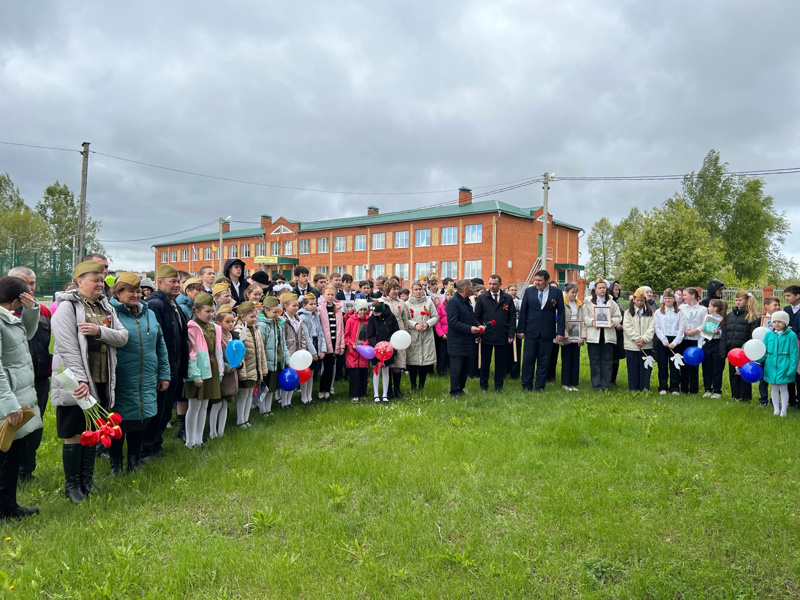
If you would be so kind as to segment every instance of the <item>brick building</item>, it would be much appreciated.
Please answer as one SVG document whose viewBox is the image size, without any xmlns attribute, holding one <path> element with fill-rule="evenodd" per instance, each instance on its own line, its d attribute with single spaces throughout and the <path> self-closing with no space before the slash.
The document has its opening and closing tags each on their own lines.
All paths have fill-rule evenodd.
<svg viewBox="0 0 800 600">
<path fill-rule="evenodd" d="M 290 279 L 292 267 L 298 264 L 307 266 L 312 273 L 351 273 L 356 280 L 383 275 L 396 275 L 408 283 L 421 274 L 457 278 L 487 277 L 497 272 L 505 283 L 525 281 L 541 251 L 542 237 L 542 207 L 522 208 L 495 200 L 473 202 L 470 188 L 460 188 L 458 205 L 400 211 L 382 214 L 376 206 L 369 206 L 366 215 L 320 221 L 298 222 L 262 214 L 260 227 L 231 231 L 228 223 L 223 224 L 223 260 L 238 258 L 245 262 L 247 273 L 262 267 L 271 273 L 282 272 Z M 583 268 L 579 263 L 579 238 L 584 231 L 579 227 L 555 220 L 549 214 L 547 260 L 544 266 L 558 282 L 578 281 Z M 162 243 L 156 246 L 156 267 L 167 262 L 180 269 L 195 273 L 204 264 L 218 265 L 219 233 L 214 233 Z"/>
</svg>

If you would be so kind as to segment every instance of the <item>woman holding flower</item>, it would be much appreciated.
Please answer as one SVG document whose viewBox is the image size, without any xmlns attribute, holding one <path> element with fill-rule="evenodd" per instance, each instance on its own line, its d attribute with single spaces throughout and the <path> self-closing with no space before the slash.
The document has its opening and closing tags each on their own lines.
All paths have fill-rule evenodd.
<svg viewBox="0 0 800 600">
<path fill-rule="evenodd" d="M 79 503 L 90 493 L 97 490 L 93 482 L 95 447 L 80 445 L 81 434 L 87 429 L 86 418 L 76 399 L 86 400 L 91 396 L 105 408 L 113 405 L 116 380 L 116 349 L 124 346 L 128 340 L 128 331 L 120 321 L 115 310 L 104 296 L 103 264 L 95 261 L 84 261 L 75 267 L 72 277 L 78 288 L 63 294 L 51 321 L 54 341 L 53 369 L 54 374 L 64 367 L 69 368 L 80 384 L 72 391 L 65 390 L 55 376 L 52 381 L 51 402 L 56 408 L 57 435 L 64 440 L 62 459 L 65 476 L 65 494 L 72 502 Z"/>
<path fill-rule="evenodd" d="M 434 332 L 433 328 L 438 320 L 438 312 L 432 300 L 427 296 L 421 282 L 416 280 L 412 285 L 412 295 L 406 303 L 410 316 L 405 328 L 411 336 L 411 344 L 407 350 L 406 357 L 406 362 L 410 377 L 412 392 L 416 390 L 418 379 L 420 393 L 424 390 L 428 370 L 436 361 L 436 352 Z"/>
</svg>

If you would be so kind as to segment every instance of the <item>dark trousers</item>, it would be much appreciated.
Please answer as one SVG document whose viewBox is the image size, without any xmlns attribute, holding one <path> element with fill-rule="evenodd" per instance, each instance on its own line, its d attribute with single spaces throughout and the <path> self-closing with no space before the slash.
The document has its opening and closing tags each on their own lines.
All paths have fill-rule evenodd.
<svg viewBox="0 0 800 600">
<path fill-rule="evenodd" d="M 579 385 L 580 363 L 580 352 L 581 346 L 576 343 L 571 343 L 563 346 L 561 349 L 562 364 L 561 369 L 561 384 L 570 387 L 576 387 Z"/>
<path fill-rule="evenodd" d="M 729 381 L 731 389 L 732 398 L 743 401 L 748 402 L 752 399 L 752 384 L 744 381 L 740 375 L 736 373 L 736 366 L 729 364 Z"/>
<path fill-rule="evenodd" d="M 655 348 L 658 368 L 658 387 L 659 391 L 679 392 L 680 388 L 681 373 L 672 360 L 673 352 L 666 345 L 660 344 Z M 668 342 L 672 343 L 676 336 L 667 336 Z"/>
<path fill-rule="evenodd" d="M 19 469 L 19 474 L 22 479 L 30 476 L 36 468 L 36 454 L 41 442 L 43 434 L 43 427 L 32 432 L 26 436 L 26 448 Z M 40 410 L 41 417 L 44 418 L 45 411 L 47 407 L 50 390 L 50 380 L 46 378 L 44 379 L 36 380 L 34 384 L 37 397 L 37 403 Z"/>
<path fill-rule="evenodd" d="M 142 449 L 142 456 L 151 456 L 161 451 L 163 444 L 163 434 L 171 418 L 174 404 L 182 391 L 183 381 L 181 377 L 174 377 L 170 382 L 169 387 L 165 391 L 157 393 L 157 411 L 155 416 L 148 421 L 144 434 Z"/>
<path fill-rule="evenodd" d="M 127 439 L 127 449 L 128 457 L 137 456 L 141 453 L 142 442 L 145 431 L 141 429 L 124 433 L 123 438 L 111 440 L 110 455 L 112 459 L 116 459 L 121 463 L 123 456 L 123 444 Z"/>
<path fill-rule="evenodd" d="M 435 338 L 437 361 L 436 369 L 439 376 L 443 376 L 446 374 L 449 367 L 449 355 L 447 349 L 447 340 L 436 333 Z"/>
<path fill-rule="evenodd" d="M 522 352 L 522 340 L 515 337 L 514 341 L 510 344 L 509 344 L 507 357 L 507 372 L 511 379 L 519 379 L 520 377 Z M 516 345 L 516 361 L 514 358 L 513 345 Z"/>
<path fill-rule="evenodd" d="M 362 368 L 348 368 L 347 372 L 349 383 L 349 393 L 351 398 L 360 398 L 366 396 L 369 368 L 364 367 Z"/>
<path fill-rule="evenodd" d="M 494 353 L 495 360 L 494 371 L 494 386 L 496 390 L 502 390 L 504 380 L 507 370 L 507 355 L 509 348 L 508 343 L 497 346 L 482 343 L 481 349 L 480 387 L 484 390 L 489 389 L 489 379 L 492 355 Z"/>
<path fill-rule="evenodd" d="M 407 365 L 407 369 L 409 374 L 410 379 L 411 391 L 416 390 L 419 386 L 419 390 L 423 390 L 425 385 L 427 376 L 430 366 L 426 365 Z"/>
<path fill-rule="evenodd" d="M 650 379 L 652 370 L 646 367 L 643 359 L 644 355 L 653 356 L 653 349 L 646 349 L 642 351 L 626 351 L 626 356 L 628 379 L 628 386 L 630 391 L 641 391 L 650 390 Z"/>
<path fill-rule="evenodd" d="M 557 372 L 557 366 L 558 362 L 560 345 L 554 343 L 552 347 L 549 362 L 548 364 L 547 379 L 548 382 L 552 382 L 556 381 Z"/>
<path fill-rule="evenodd" d="M 0 518 L 9 515 L 17 509 L 18 505 L 16 501 L 20 465 L 26 450 L 28 436 L 13 441 L 7 452 L 0 452 Z"/>
<path fill-rule="evenodd" d="M 681 368 L 681 392 L 685 394 L 697 394 L 699 390 L 699 367 L 686 364 Z M 685 340 L 679 345 L 678 349 L 681 354 L 685 352 L 687 348 L 698 346 L 696 340 Z"/>
<path fill-rule="evenodd" d="M 330 393 L 334 379 L 336 362 L 338 355 L 331 353 L 326 353 L 321 362 L 324 366 L 323 372 L 320 377 L 319 392 L 324 393 Z"/>
<path fill-rule="evenodd" d="M 613 357 L 614 355 L 614 344 L 606 343 L 603 340 L 599 343 L 587 343 L 587 349 L 590 365 L 591 382 L 593 390 L 598 391 L 604 391 L 609 389 L 611 382 Z"/>
<path fill-rule="evenodd" d="M 475 378 L 479 377 L 478 360 L 478 344 L 476 343 L 473 347 L 473 352 L 470 358 L 468 366 L 468 376 L 471 378 Z"/>
<path fill-rule="evenodd" d="M 720 353 L 720 341 L 717 339 L 708 341 L 703 345 L 704 359 L 702 364 L 703 370 L 703 375 L 704 391 L 721 395 L 723 377 L 725 362 L 725 358 Z"/>
<path fill-rule="evenodd" d="M 534 385 L 534 368 L 536 377 L 535 388 L 543 390 L 545 387 L 548 367 L 552 349 L 554 343 L 552 339 L 534 338 L 525 338 L 523 359 L 521 371 L 521 382 L 523 390 L 530 390 Z"/>
<path fill-rule="evenodd" d="M 450 381 L 451 385 L 450 394 L 456 396 L 462 394 L 465 388 L 469 372 L 470 364 L 472 360 L 473 356 L 454 356 L 450 355 Z"/>
<path fill-rule="evenodd" d="M 345 357 L 346 352 L 342 354 L 337 356 L 335 368 L 335 381 L 340 381 L 345 379 L 346 362 Z"/>
</svg>

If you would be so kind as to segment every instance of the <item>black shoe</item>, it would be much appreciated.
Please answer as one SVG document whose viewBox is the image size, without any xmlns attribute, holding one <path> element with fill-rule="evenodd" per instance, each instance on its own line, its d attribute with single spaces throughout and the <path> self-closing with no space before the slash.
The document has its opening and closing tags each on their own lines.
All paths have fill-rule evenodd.
<svg viewBox="0 0 800 600">
<path fill-rule="evenodd" d="M 178 428 L 175 436 L 185 442 L 185 429 L 186 415 L 177 415 L 178 421 Z"/>
<path fill-rule="evenodd" d="M 80 479 L 81 481 L 81 488 L 85 495 L 99 492 L 99 490 L 93 481 L 94 468 L 96 457 L 96 451 L 94 446 L 87 446 L 83 448 Z"/>
<path fill-rule="evenodd" d="M 111 465 L 110 472 L 112 476 L 117 477 L 122 475 L 124 471 L 123 470 L 123 460 L 121 456 L 117 457 L 111 456 Z"/>
<path fill-rule="evenodd" d="M 38 514 L 41 511 L 36 507 L 22 507 L 18 505 L 15 508 L 7 512 L 0 513 L 0 523 L 7 520 L 17 520 Z"/>
<path fill-rule="evenodd" d="M 65 494 L 68 499 L 77 504 L 84 500 L 85 494 L 81 486 L 81 472 L 84 447 L 79 444 L 64 444 L 62 448 L 62 460 L 65 476 Z"/>
<path fill-rule="evenodd" d="M 129 453 L 127 457 L 127 469 L 128 473 L 134 472 L 140 468 L 141 463 L 140 454 L 131 454 Z"/>
<path fill-rule="evenodd" d="M 37 477 L 30 473 L 19 473 L 19 483 L 22 484 L 32 483 L 38 481 Z"/>
</svg>

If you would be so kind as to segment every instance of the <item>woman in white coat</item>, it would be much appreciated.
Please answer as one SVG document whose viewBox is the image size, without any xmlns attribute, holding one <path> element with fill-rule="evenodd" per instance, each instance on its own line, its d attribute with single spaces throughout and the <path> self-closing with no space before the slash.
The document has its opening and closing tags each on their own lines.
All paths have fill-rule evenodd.
<svg viewBox="0 0 800 600">
<path fill-rule="evenodd" d="M 587 350 L 589 357 L 592 389 L 596 391 L 607 391 L 611 384 L 614 350 L 617 338 L 616 328 L 622 321 L 622 315 L 619 307 L 609 292 L 606 280 L 598 278 L 590 295 L 586 297 L 583 308 L 584 329 L 586 333 Z M 595 307 L 606 307 L 610 309 L 611 319 L 609 327 L 598 327 L 595 318 Z"/>
<path fill-rule="evenodd" d="M 436 354 L 435 339 L 433 327 L 438 321 L 438 312 L 432 300 L 427 296 L 420 281 L 415 281 L 412 285 L 412 295 L 406 303 L 410 316 L 406 328 L 411 337 L 411 344 L 407 350 L 406 357 L 406 362 L 410 377 L 412 393 L 417 389 L 417 382 L 419 379 L 419 391 L 423 392 L 428 371 L 436 361 Z"/>
</svg>

